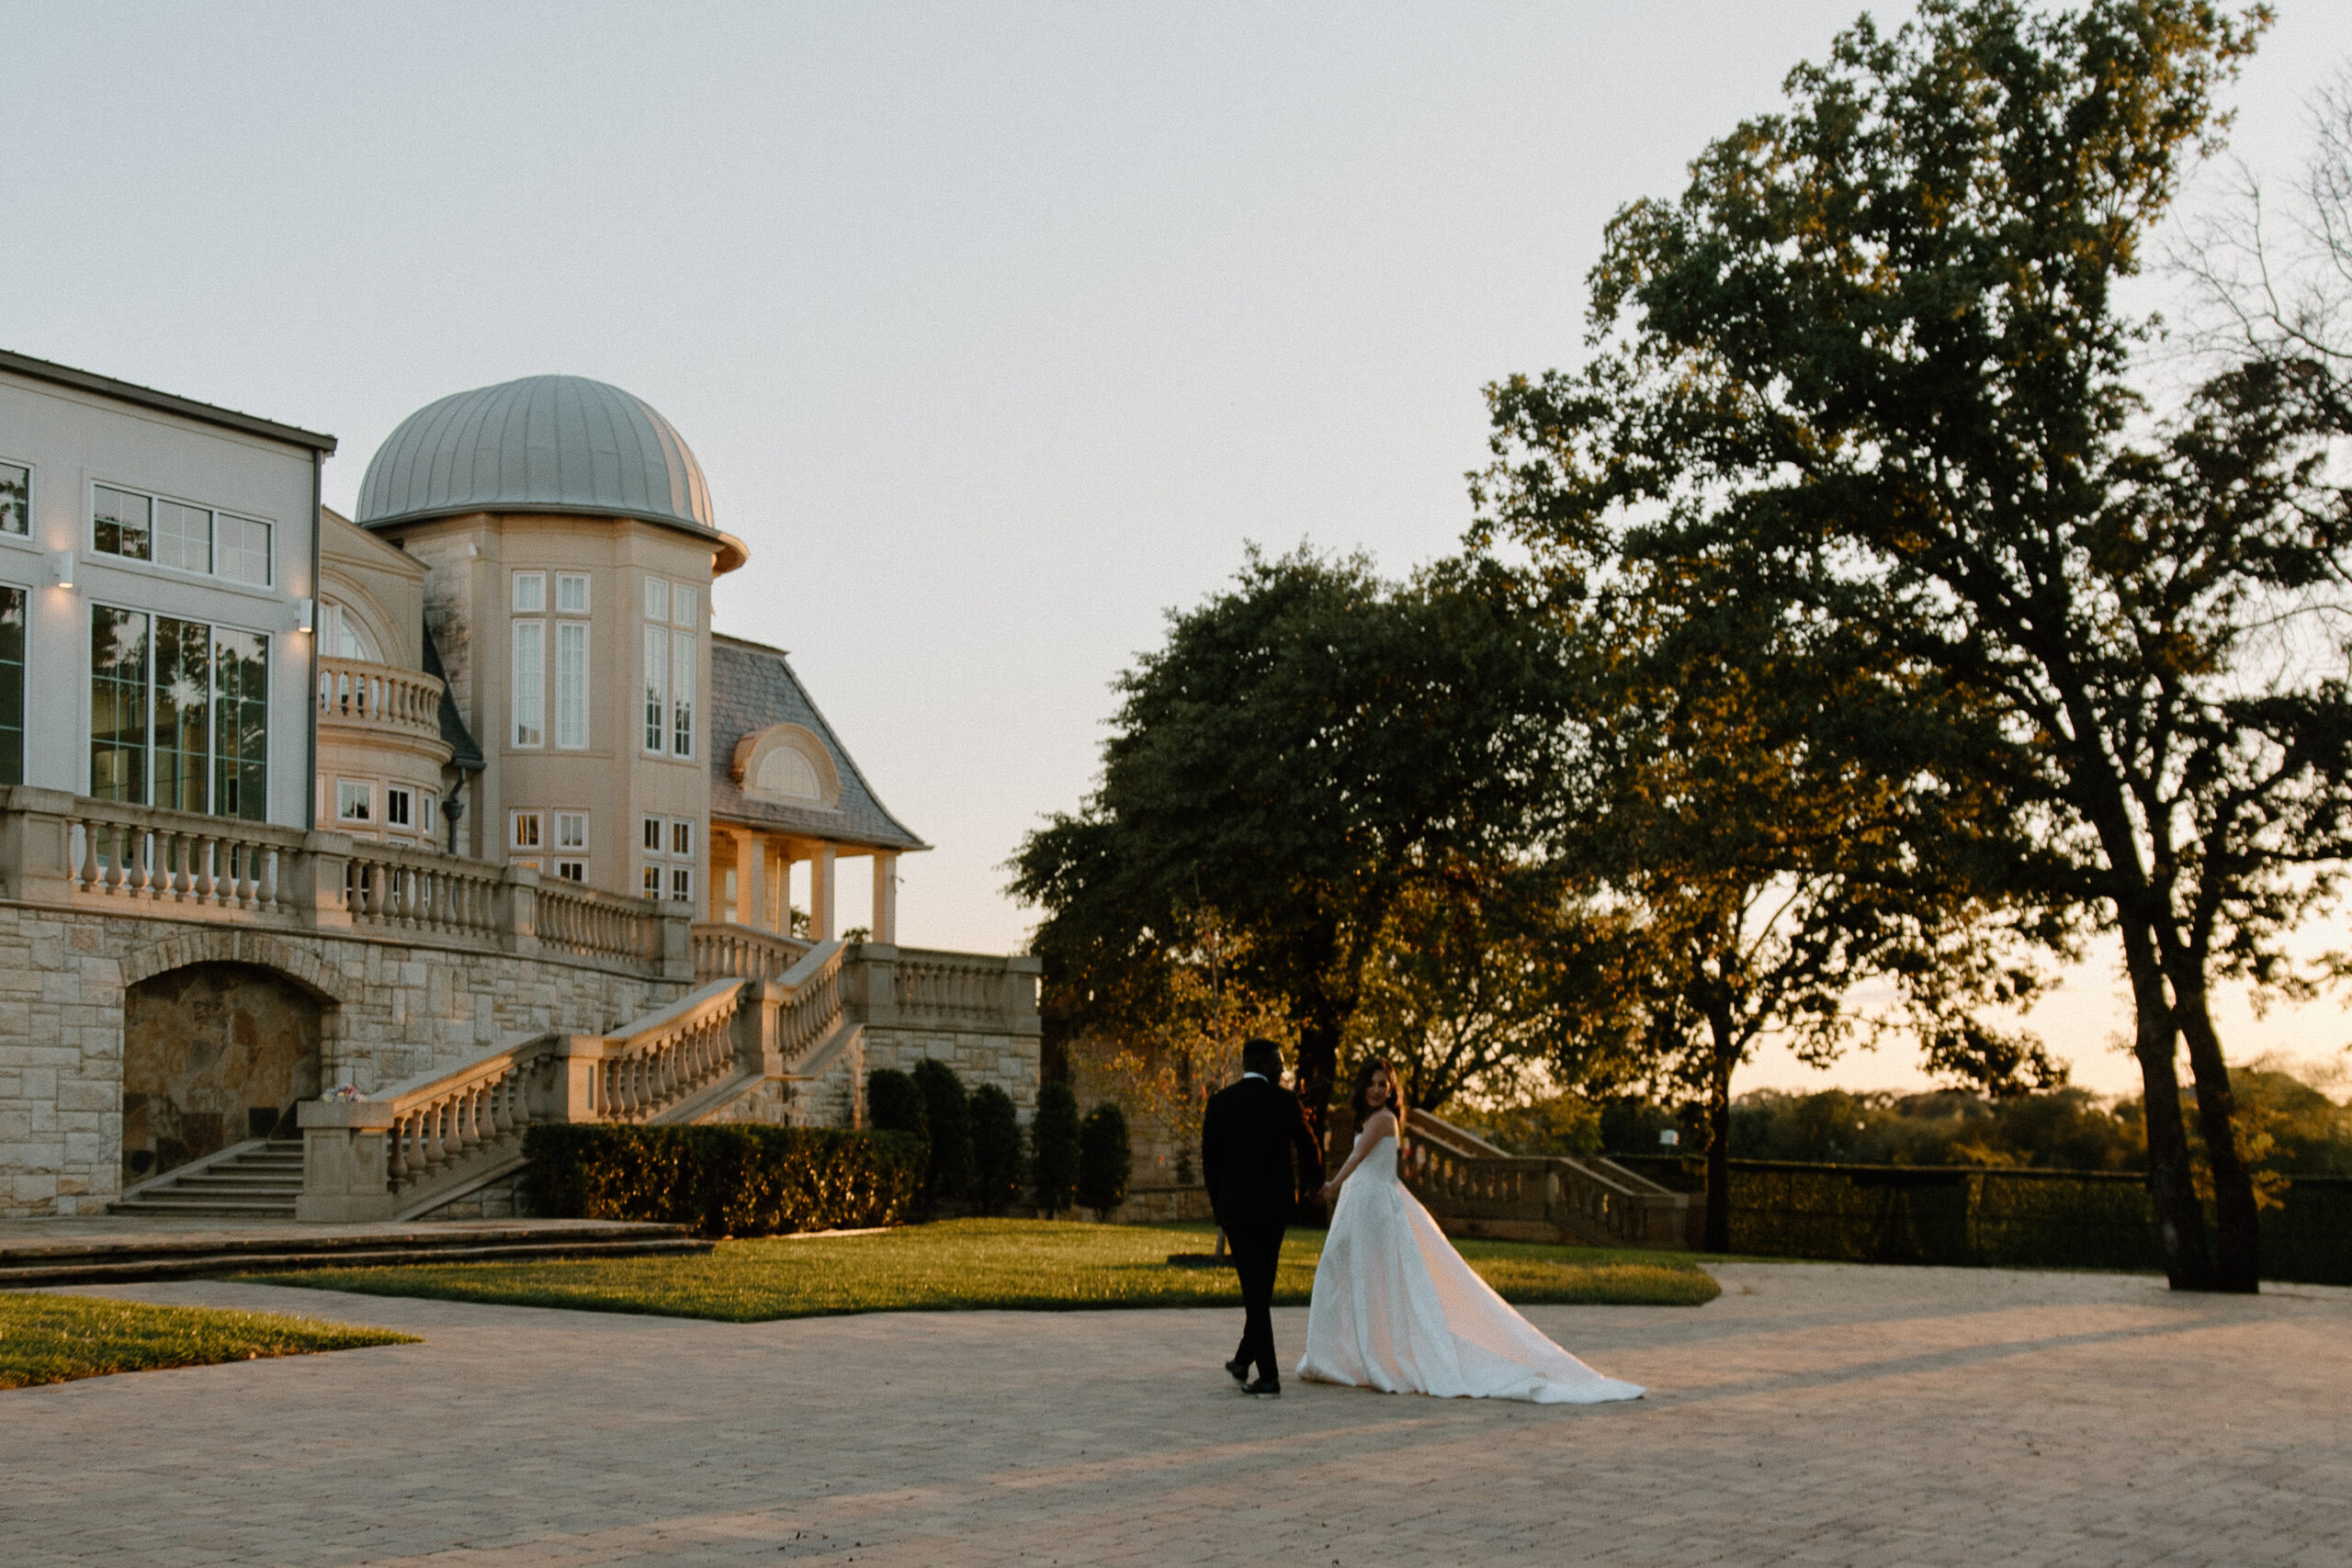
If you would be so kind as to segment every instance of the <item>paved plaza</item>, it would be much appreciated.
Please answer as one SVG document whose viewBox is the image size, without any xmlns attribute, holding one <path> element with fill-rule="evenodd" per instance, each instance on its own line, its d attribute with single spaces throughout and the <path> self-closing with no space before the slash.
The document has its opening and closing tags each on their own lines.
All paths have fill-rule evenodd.
<svg viewBox="0 0 2352 1568">
<path fill-rule="evenodd" d="M 1533 1308 L 1538 1324 L 1605 1371 L 1651 1386 L 1647 1400 L 1588 1409 L 1435 1401 L 1294 1383 L 1279 1402 L 1238 1397 L 1220 1372 L 1239 1314 L 1193 1311 L 866 1316 L 749 1325 L 360 1297 L 211 1281 L 114 1287 L 139 1300 L 294 1311 L 409 1329 L 425 1344 L 102 1379 L 0 1394 L 0 1559 L 14 1568 L 51 1564 L 591 1564 L 646 1562 L 1497 1564 L 2199 1564 L 2332 1568 L 2352 1562 L 2352 1291 L 2286 1286 L 2257 1299 L 2172 1296 L 2145 1278 L 1747 1264 L 1718 1269 L 1726 1294 L 1703 1309 Z M 1305 1314 L 1277 1313 L 1280 1343 L 1295 1356 Z"/>
</svg>

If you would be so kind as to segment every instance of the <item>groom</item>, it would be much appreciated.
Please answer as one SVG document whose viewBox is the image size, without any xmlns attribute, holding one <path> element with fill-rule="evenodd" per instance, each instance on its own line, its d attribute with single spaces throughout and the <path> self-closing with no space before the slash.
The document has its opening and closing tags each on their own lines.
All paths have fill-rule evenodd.
<svg viewBox="0 0 2352 1568">
<path fill-rule="evenodd" d="M 1283 1063 L 1279 1045 L 1259 1037 L 1244 1043 L 1242 1078 L 1210 1098 L 1203 1128 L 1203 1172 L 1216 1222 L 1227 1236 L 1243 1294 L 1246 1325 L 1237 1355 L 1225 1368 L 1251 1395 L 1280 1395 L 1280 1376 L 1271 1322 L 1271 1303 L 1284 1230 L 1292 1218 L 1304 1170 L 1308 1191 L 1320 1188 L 1324 1163 L 1297 1096 L 1282 1087 Z"/>
</svg>

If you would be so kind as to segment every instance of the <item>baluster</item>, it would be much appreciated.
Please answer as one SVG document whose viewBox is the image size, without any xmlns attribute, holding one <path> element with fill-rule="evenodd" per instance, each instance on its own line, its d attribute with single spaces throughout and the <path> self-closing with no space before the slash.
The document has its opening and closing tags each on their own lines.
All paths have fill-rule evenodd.
<svg viewBox="0 0 2352 1568">
<path fill-rule="evenodd" d="M 447 1143 L 445 1120 L 448 1110 L 448 1101 L 443 1100 L 425 1107 L 424 1113 L 424 1164 L 427 1176 L 435 1173 L 448 1165 L 449 1154 Z"/>
<path fill-rule="evenodd" d="M 395 1119 L 388 1139 L 388 1176 L 390 1189 L 397 1193 L 405 1183 L 410 1167 L 405 1156 L 405 1148 L 412 1118 L 401 1115 Z"/>
</svg>

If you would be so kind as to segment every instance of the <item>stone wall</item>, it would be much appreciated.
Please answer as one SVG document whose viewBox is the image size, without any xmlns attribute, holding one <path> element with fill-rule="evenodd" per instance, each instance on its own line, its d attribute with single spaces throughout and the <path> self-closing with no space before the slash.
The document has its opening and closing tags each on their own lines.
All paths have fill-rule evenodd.
<svg viewBox="0 0 2352 1568">
<path fill-rule="evenodd" d="M 884 1068 L 910 1071 L 926 1057 L 942 1061 L 955 1071 L 967 1091 L 990 1084 L 1002 1089 L 1012 1098 L 1024 1125 L 1035 1110 L 1040 1062 L 1038 1037 L 1033 1034 L 997 1033 L 869 1025 L 864 1035 L 865 1069 L 868 1072 Z"/>
<path fill-rule="evenodd" d="M 320 998 L 322 1085 L 353 1084 L 364 1093 L 468 1061 L 503 1043 L 552 1031 L 605 1033 L 685 994 L 688 985 L 611 973 L 582 961 L 431 948 L 388 940 L 102 914 L 0 902 L 0 1217 L 98 1213 L 120 1190 L 126 987 L 191 964 L 245 964 L 274 970 Z"/>
</svg>

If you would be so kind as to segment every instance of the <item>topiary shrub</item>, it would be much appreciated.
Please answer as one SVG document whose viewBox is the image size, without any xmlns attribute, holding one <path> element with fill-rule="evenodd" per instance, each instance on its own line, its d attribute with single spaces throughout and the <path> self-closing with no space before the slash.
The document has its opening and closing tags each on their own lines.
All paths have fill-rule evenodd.
<svg viewBox="0 0 2352 1568">
<path fill-rule="evenodd" d="M 906 1133 L 747 1125 L 662 1127 L 534 1125 L 525 1134 L 526 1189 L 538 1213 L 551 1217 L 683 1224 L 709 1237 L 885 1226 L 906 1219 L 923 1175 L 923 1145 Z"/>
<path fill-rule="evenodd" d="M 1076 1197 L 1082 1206 L 1095 1210 L 1098 1219 L 1107 1221 L 1110 1213 L 1125 1201 L 1133 1165 L 1128 1131 L 1123 1111 L 1114 1103 L 1105 1101 L 1088 1115 L 1081 1130 Z"/>
<path fill-rule="evenodd" d="M 1074 1206 L 1077 1191 L 1080 1135 L 1080 1113 L 1074 1094 L 1066 1083 L 1049 1082 L 1040 1086 L 1031 1128 L 1031 1163 L 1035 1207 L 1049 1217 Z"/>
<path fill-rule="evenodd" d="M 1014 1102 L 1001 1088 L 986 1084 L 973 1090 L 969 1098 L 971 1150 L 971 1202 L 981 1215 L 997 1215 L 1018 1203 L 1023 1192 L 1023 1142 Z"/>
<path fill-rule="evenodd" d="M 968 1102 L 966 1090 L 951 1067 L 927 1057 L 915 1065 L 910 1077 L 923 1099 L 930 1138 L 925 1199 L 928 1208 L 934 1213 L 966 1199 L 969 1186 L 971 1156 Z"/>
<path fill-rule="evenodd" d="M 871 1071 L 866 1081 L 866 1124 L 876 1131 L 892 1131 L 909 1134 L 928 1145 L 929 1135 L 927 1111 L 922 1093 L 909 1075 L 888 1067 Z"/>
</svg>

